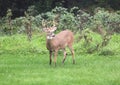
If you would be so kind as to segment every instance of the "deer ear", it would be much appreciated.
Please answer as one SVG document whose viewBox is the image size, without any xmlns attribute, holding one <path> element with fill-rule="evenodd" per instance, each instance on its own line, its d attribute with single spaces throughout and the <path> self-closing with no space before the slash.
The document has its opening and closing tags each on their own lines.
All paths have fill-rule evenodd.
<svg viewBox="0 0 120 85">
<path fill-rule="evenodd" d="M 48 32 L 48 28 L 43 28 L 44 33 L 45 32 Z"/>
</svg>

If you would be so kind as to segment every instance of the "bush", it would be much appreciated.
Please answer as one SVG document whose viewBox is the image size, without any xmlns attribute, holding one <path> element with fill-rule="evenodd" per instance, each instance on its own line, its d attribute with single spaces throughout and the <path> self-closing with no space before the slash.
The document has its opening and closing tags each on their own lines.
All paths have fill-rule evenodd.
<svg viewBox="0 0 120 85">
<path fill-rule="evenodd" d="M 98 9 L 93 16 L 93 18 L 91 22 L 92 22 L 91 25 L 95 30 L 97 27 L 97 26 L 101 25 L 103 28 L 104 29 L 108 31 L 111 31 L 120 32 L 120 28 L 119 30 L 120 26 L 119 23 L 120 25 L 120 14 L 119 14 L 116 12 L 112 12 L 106 11 L 103 9 Z"/>
<path fill-rule="evenodd" d="M 57 26 L 59 30 L 68 29 L 70 29 L 74 31 L 81 31 L 85 29 L 90 28 L 93 30 L 95 30 L 99 27 L 106 31 L 111 31 L 120 32 L 120 16 L 119 11 L 117 12 L 110 12 L 105 10 L 101 8 L 96 8 L 95 13 L 92 15 L 84 11 L 79 9 L 78 7 L 74 7 L 69 10 L 66 8 L 61 7 L 57 7 L 50 11 L 45 13 L 42 13 L 36 16 L 35 15 L 36 11 L 34 6 L 30 6 L 27 11 L 27 15 L 24 17 L 20 17 L 12 20 L 11 18 L 12 14 L 10 10 L 10 8 L 8 11 L 6 15 L 6 17 L 1 18 L 0 23 L 1 32 L 8 34 L 10 28 L 13 34 L 25 29 L 24 23 L 26 23 L 23 21 L 28 20 L 30 22 L 33 30 L 42 30 L 39 28 L 42 28 L 42 21 L 43 19 L 47 21 L 48 22 L 48 26 L 52 26 L 53 23 L 50 22 L 54 20 L 58 23 Z M 34 16 L 32 16 L 33 14 Z M 8 22 L 9 21 L 11 22 Z"/>
</svg>

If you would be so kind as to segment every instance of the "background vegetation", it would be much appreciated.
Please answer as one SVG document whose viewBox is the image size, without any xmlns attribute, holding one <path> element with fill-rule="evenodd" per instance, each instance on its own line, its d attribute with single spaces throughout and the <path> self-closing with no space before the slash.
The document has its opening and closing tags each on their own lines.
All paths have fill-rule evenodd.
<svg viewBox="0 0 120 85">
<path fill-rule="evenodd" d="M 83 10 L 85 10 L 92 13 L 94 9 L 94 8 L 99 7 L 103 7 L 112 11 L 113 10 L 120 10 L 120 5 L 119 7 L 120 1 L 118 0 L 21 0 L 23 1 L 19 0 L 0 0 L 0 16 L 5 16 L 6 12 L 9 9 L 7 8 L 12 9 L 13 15 L 12 17 L 14 18 L 19 16 L 23 16 L 24 15 L 24 11 L 26 11 L 29 7 L 34 6 L 35 8 L 36 11 L 37 9 L 37 13 L 34 14 L 38 14 L 49 11 L 56 7 L 57 6 L 61 6 L 69 9 L 75 6 L 76 6 L 82 9 Z"/>
<path fill-rule="evenodd" d="M 82 85 L 99 85 L 103 84 L 108 85 L 120 85 L 120 61 L 119 63 L 120 57 L 120 28 L 120 5 L 119 7 L 120 1 L 118 0 L 80 0 L 82 1 L 76 0 L 43 0 L 45 1 L 39 0 L 27 0 L 21 1 L 15 0 L 9 1 L 11 0 L 0 0 L 0 84 L 5 85 L 10 85 L 8 84 L 17 85 L 24 85 L 28 84 L 33 85 L 39 84 L 43 85 L 47 84 L 54 85 L 54 84 L 63 85 L 73 84 L 77 85 L 81 84 Z M 52 26 L 56 23 L 57 29 L 56 33 L 66 29 L 73 30 L 75 38 L 74 45 L 76 64 L 73 66 L 72 61 L 71 55 L 69 50 L 67 48 L 68 56 L 66 60 L 64 65 L 61 64 L 63 54 L 60 50 L 58 57 L 57 63 L 57 67 L 51 66 L 50 67 L 48 63 L 49 59 L 49 55 L 45 45 L 46 45 L 46 37 L 43 31 L 43 21 L 45 21 L 48 27 Z"/>
</svg>

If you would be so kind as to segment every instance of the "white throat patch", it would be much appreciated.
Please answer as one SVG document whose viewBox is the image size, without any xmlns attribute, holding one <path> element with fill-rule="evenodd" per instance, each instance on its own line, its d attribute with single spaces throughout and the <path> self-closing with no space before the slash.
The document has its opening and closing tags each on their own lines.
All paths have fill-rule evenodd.
<svg viewBox="0 0 120 85">
<path fill-rule="evenodd" d="M 51 36 L 47 36 L 47 39 L 53 39 L 53 37 Z"/>
</svg>

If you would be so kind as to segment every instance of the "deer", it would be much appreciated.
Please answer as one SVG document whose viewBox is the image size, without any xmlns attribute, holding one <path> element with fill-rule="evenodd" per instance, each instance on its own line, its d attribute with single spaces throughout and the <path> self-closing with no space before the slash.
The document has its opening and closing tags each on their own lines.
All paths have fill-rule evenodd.
<svg viewBox="0 0 120 85">
<path fill-rule="evenodd" d="M 49 51 L 49 55 L 50 59 L 49 63 L 51 66 L 52 60 L 52 53 L 54 53 L 54 65 L 56 66 L 57 57 L 58 53 L 58 52 L 61 48 L 63 51 L 64 56 L 62 62 L 64 65 L 64 61 L 66 60 L 66 55 L 67 55 L 66 51 L 66 47 L 68 47 L 70 50 L 72 55 L 73 63 L 74 64 L 75 64 L 74 51 L 73 47 L 74 37 L 73 32 L 67 29 L 62 31 L 57 34 L 54 34 L 54 31 L 58 28 L 54 25 L 51 27 L 47 27 L 43 28 L 43 30 L 46 34 L 46 47 Z"/>
</svg>

